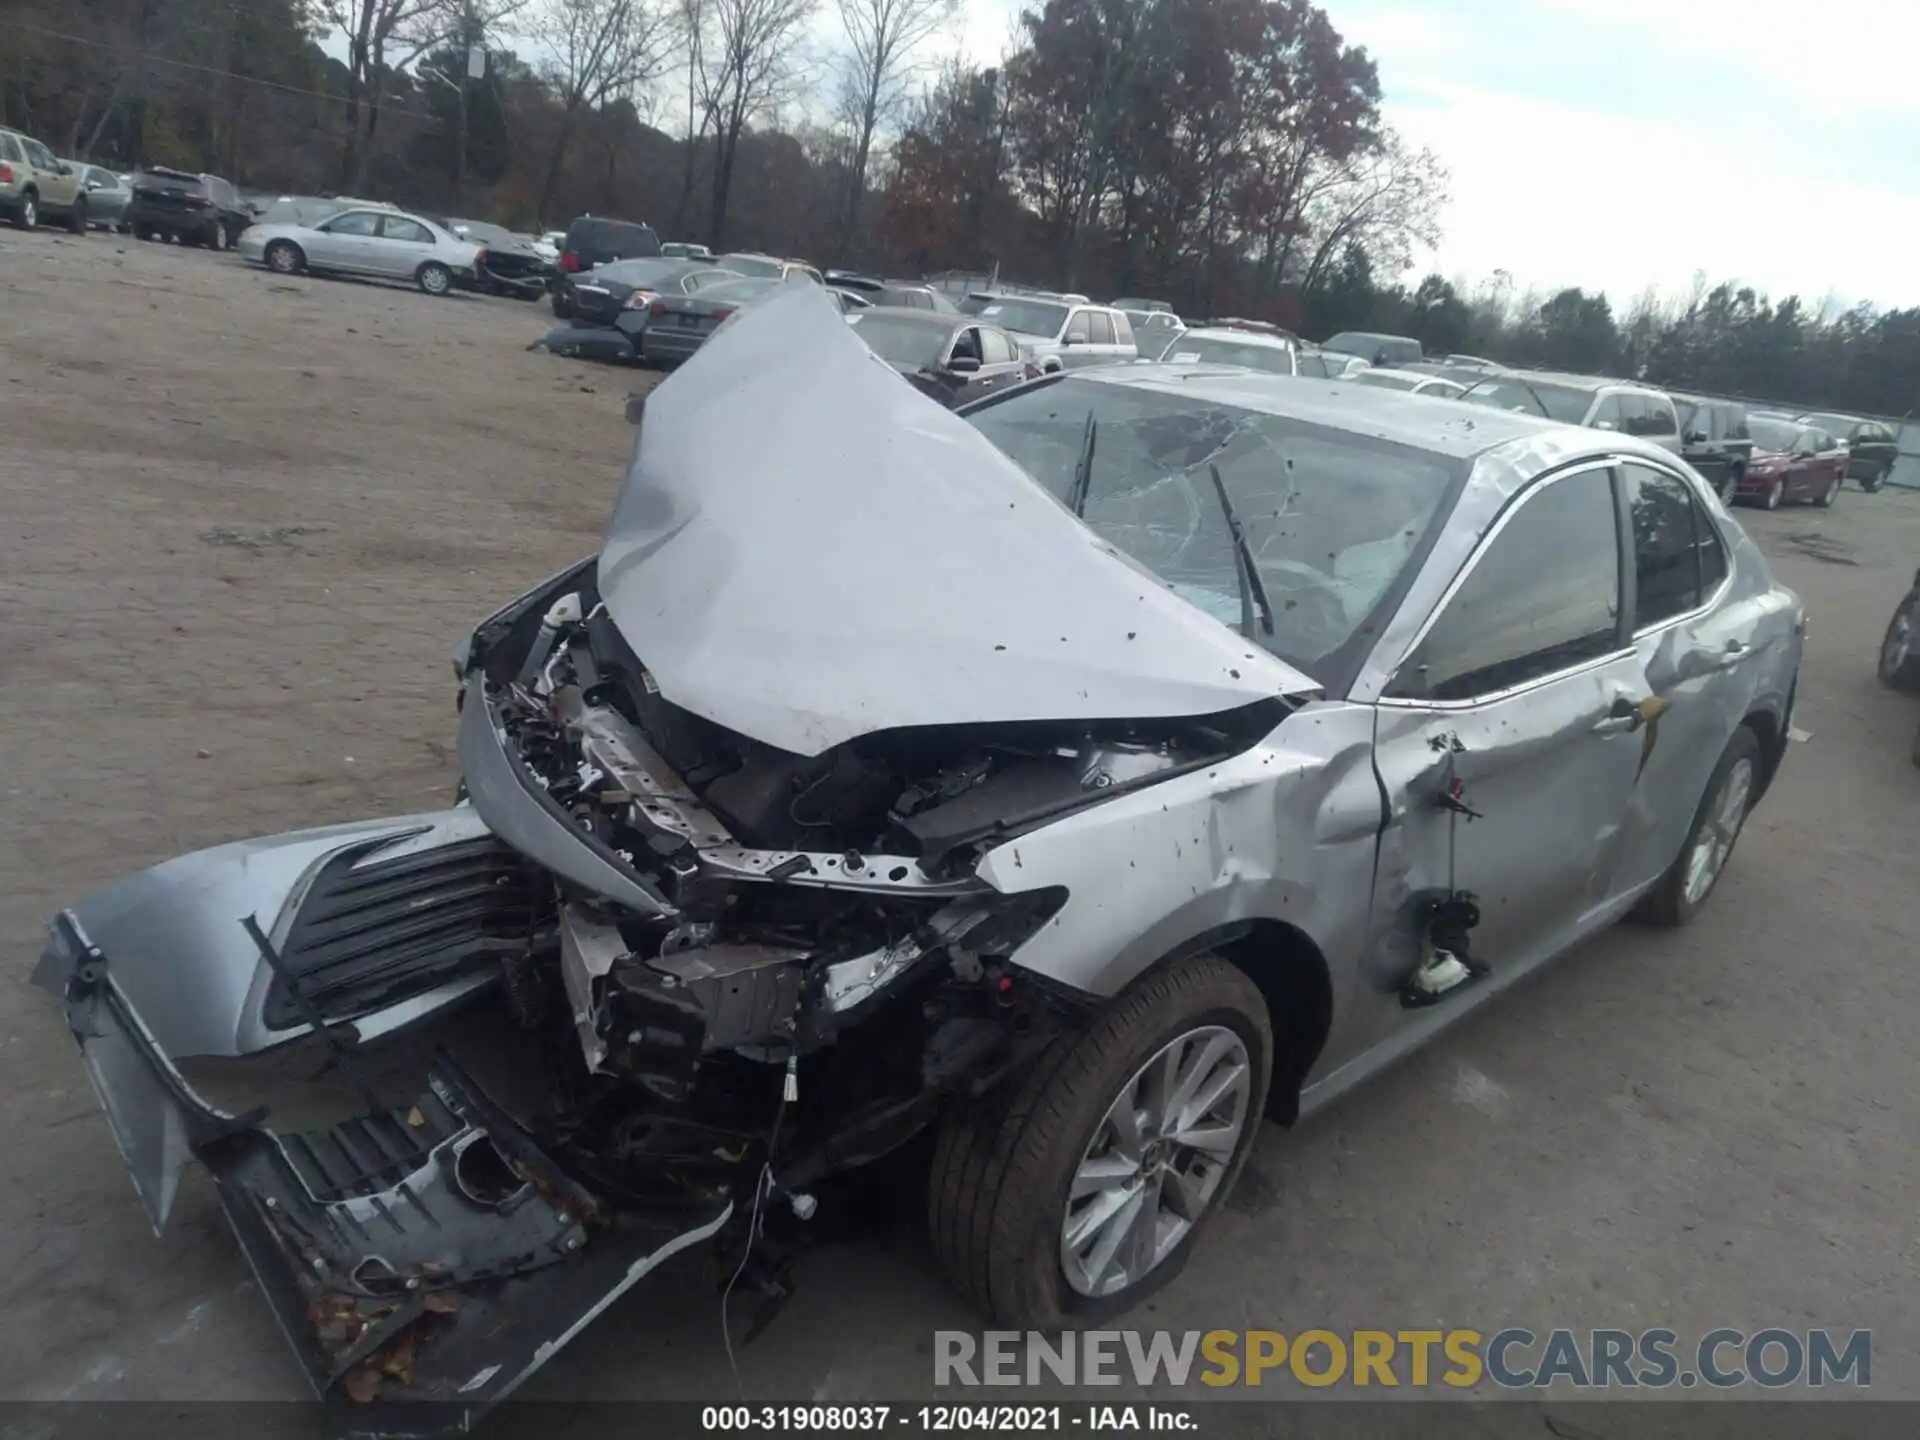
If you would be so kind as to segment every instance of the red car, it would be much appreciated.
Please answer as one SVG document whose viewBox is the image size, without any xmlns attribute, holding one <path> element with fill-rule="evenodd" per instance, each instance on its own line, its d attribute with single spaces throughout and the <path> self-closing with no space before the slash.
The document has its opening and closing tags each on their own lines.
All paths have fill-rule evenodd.
<svg viewBox="0 0 1920 1440">
<path fill-rule="evenodd" d="M 1753 441 L 1752 457 L 1735 484 L 1734 499 L 1775 509 L 1784 501 L 1809 501 L 1822 507 L 1830 505 L 1840 489 L 1850 459 L 1846 445 L 1825 431 L 1799 422 L 1753 416 L 1748 420 Z"/>
</svg>

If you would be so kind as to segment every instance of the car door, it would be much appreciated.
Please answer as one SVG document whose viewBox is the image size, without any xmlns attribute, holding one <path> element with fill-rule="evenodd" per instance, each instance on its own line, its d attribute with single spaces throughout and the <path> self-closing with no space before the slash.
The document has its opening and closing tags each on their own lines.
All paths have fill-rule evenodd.
<svg viewBox="0 0 1920 1440">
<path fill-rule="evenodd" d="M 31 138 L 21 137 L 27 165 L 33 170 L 42 211 L 57 211 L 62 214 L 70 213 L 81 186 L 78 169 L 64 165 L 41 143 Z"/>
<path fill-rule="evenodd" d="M 1612 465 L 1593 461 L 1536 481 L 1511 501 L 1428 617 L 1376 703 L 1375 765 L 1387 807 L 1368 945 L 1373 980 L 1387 988 L 1405 978 L 1379 969 L 1408 971 L 1423 905 L 1455 888 L 1474 894 L 1481 918 L 1472 935 L 1474 955 L 1498 972 L 1524 969 L 1555 952 L 1593 923 L 1616 892 L 1615 866 L 1642 748 L 1636 728 L 1649 691 L 1625 627 L 1623 540 Z"/>
<path fill-rule="evenodd" d="M 1834 443 L 1825 433 L 1810 427 L 1801 427 L 1789 452 L 1789 461 L 1786 474 L 1785 497 L 1790 500 L 1802 500 L 1811 498 L 1826 488 L 1830 463 L 1827 453 Z"/>
<path fill-rule="evenodd" d="M 1729 576 L 1729 548 L 1701 492 L 1679 472 L 1628 459 L 1620 467 L 1631 549 L 1629 604 L 1636 661 L 1659 712 L 1634 732 L 1640 752 L 1616 880 L 1622 890 L 1656 880 L 1678 856 L 1699 800 L 1733 731 L 1745 715 L 1745 666 L 1752 618 L 1745 607 L 1721 605 Z"/>
<path fill-rule="evenodd" d="M 1024 367 L 1019 357 L 1017 348 L 1008 336 L 992 327 L 983 325 L 975 328 L 982 357 L 982 367 L 969 388 L 968 398 L 994 393 L 1020 381 L 1024 376 Z"/>
<path fill-rule="evenodd" d="M 418 221 L 400 215 L 388 214 L 381 217 L 380 230 L 372 245 L 371 258 L 379 274 L 387 278 L 411 279 L 426 260 L 430 259 L 436 242 L 433 233 Z"/>
<path fill-rule="evenodd" d="M 1077 368 L 1090 364 L 1091 326 L 1088 310 L 1076 309 L 1070 313 L 1060 337 L 1060 357 L 1063 368 Z"/>
<path fill-rule="evenodd" d="M 315 227 L 309 239 L 303 243 L 310 266 L 356 274 L 374 274 L 373 248 L 378 233 L 380 212 L 351 209 L 329 218 Z"/>
</svg>

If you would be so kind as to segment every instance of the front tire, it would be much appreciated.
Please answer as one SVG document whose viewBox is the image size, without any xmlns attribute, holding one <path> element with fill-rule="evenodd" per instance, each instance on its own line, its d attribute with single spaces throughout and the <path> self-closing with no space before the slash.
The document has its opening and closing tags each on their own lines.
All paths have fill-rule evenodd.
<svg viewBox="0 0 1920 1440">
<path fill-rule="evenodd" d="M 228 247 L 228 239 L 225 226 L 222 222 L 216 220 L 209 230 L 204 240 L 205 247 L 214 252 L 224 252 Z"/>
<path fill-rule="evenodd" d="M 17 228 L 27 231 L 38 229 L 39 215 L 37 195 L 34 191 L 26 191 L 22 196 L 14 216 L 14 223 Z"/>
<path fill-rule="evenodd" d="M 1784 478 L 1776 478 L 1772 483 L 1763 500 L 1763 508 L 1770 511 L 1777 510 L 1782 502 L 1785 491 L 1785 485 Z"/>
<path fill-rule="evenodd" d="M 421 266 L 416 276 L 417 284 L 423 293 L 437 298 L 445 296 L 451 291 L 453 280 L 452 273 L 446 266 L 436 262 L 427 262 Z"/>
<path fill-rule="evenodd" d="M 278 274 L 291 276 L 300 273 L 305 267 L 305 255 L 294 242 L 282 239 L 271 242 L 265 249 L 263 258 L 268 268 Z"/>
<path fill-rule="evenodd" d="M 1893 689 L 1909 693 L 1920 693 L 1920 588 L 1916 588 L 1904 598 L 1890 619 L 1879 653 L 1878 674 L 1881 683 Z"/>
<path fill-rule="evenodd" d="M 1881 467 L 1875 474 L 1862 480 L 1862 489 L 1869 493 L 1875 493 L 1882 489 L 1888 481 L 1893 467 L 1891 461 Z"/>
<path fill-rule="evenodd" d="M 1676 928 L 1690 924 L 1716 887 L 1761 785 L 1763 760 L 1758 737 L 1744 724 L 1737 728 L 1713 771 L 1686 838 L 1673 865 L 1635 909 L 1635 917 L 1655 925 Z"/>
<path fill-rule="evenodd" d="M 77 197 L 68 217 L 68 228 L 72 234 L 83 236 L 87 235 L 89 228 L 85 196 Z"/>
<path fill-rule="evenodd" d="M 1257 1134 L 1272 1069 L 1272 1033 L 1264 1000 L 1249 978 L 1223 959 L 1205 954 L 1173 963 L 1133 985 L 1086 1030 L 1056 1039 L 1009 1098 L 959 1105 L 946 1117 L 930 1177 L 929 1218 L 934 1248 L 953 1283 L 999 1324 L 1048 1331 L 1124 1312 L 1179 1273 L 1204 1222 L 1226 1199 Z"/>
<path fill-rule="evenodd" d="M 1841 478 L 1836 475 L 1830 482 L 1829 486 L 1820 496 L 1816 497 L 1813 503 L 1817 506 L 1823 508 L 1831 507 L 1841 487 Z"/>
</svg>

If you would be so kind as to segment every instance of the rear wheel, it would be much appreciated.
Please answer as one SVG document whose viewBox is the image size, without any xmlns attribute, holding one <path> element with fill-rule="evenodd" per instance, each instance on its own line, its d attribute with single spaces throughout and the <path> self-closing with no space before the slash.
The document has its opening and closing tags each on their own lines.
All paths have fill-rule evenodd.
<svg viewBox="0 0 1920 1440">
<path fill-rule="evenodd" d="M 452 273 L 446 266 L 436 262 L 428 262 L 420 267 L 416 277 L 419 288 L 428 295 L 438 297 L 447 295 L 452 287 Z"/>
<path fill-rule="evenodd" d="M 1735 731 L 1713 773 L 1677 860 L 1636 908 L 1635 916 L 1656 925 L 1679 927 L 1690 923 L 1713 891 L 1729 859 L 1759 787 L 1763 758 L 1755 731 L 1743 724 Z"/>
<path fill-rule="evenodd" d="M 1015 1327 L 1049 1330 L 1118 1313 L 1137 1303 L 1178 1273 L 1202 1224 L 1225 1201 L 1257 1133 L 1272 1067 L 1272 1036 L 1266 1005 L 1254 983 L 1224 959 L 1205 954 L 1177 962 L 1136 983 L 1086 1031 L 1056 1040 L 1009 1098 L 963 1104 L 948 1115 L 930 1176 L 929 1217 L 934 1248 L 952 1281 L 996 1321 Z"/>
<path fill-rule="evenodd" d="M 1889 623 L 1880 649 L 1878 672 L 1881 682 L 1892 689 L 1920 694 L 1920 587 L 1903 598 Z"/>
</svg>

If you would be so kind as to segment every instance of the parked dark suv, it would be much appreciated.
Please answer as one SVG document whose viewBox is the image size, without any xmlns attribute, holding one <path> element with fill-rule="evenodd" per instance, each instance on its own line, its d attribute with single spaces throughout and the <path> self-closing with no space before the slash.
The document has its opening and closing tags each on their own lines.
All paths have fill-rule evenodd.
<svg viewBox="0 0 1920 1440">
<path fill-rule="evenodd" d="M 123 214 L 123 223 L 139 240 L 173 239 L 183 244 L 198 244 L 220 252 L 229 249 L 256 216 L 231 183 L 217 176 L 197 174 L 156 166 L 136 173 L 132 185 L 132 197 Z"/>
<path fill-rule="evenodd" d="M 1897 430 L 1882 422 L 1827 412 L 1813 412 L 1795 417 L 1800 423 L 1818 428 L 1850 444 L 1850 454 L 1845 476 L 1858 480 L 1865 491 L 1872 492 L 1882 489 L 1897 459 Z"/>
<path fill-rule="evenodd" d="M 1749 463 L 1754 447 L 1744 406 L 1737 402 L 1669 391 L 1681 429 L 1681 456 L 1717 489 L 1724 500 L 1730 501 Z"/>
<path fill-rule="evenodd" d="M 657 232 L 645 224 L 592 216 L 581 216 L 572 221 L 567 230 L 552 293 L 552 308 L 556 317 L 566 318 L 573 313 L 570 277 L 616 260 L 659 257 L 663 251 Z"/>
</svg>

